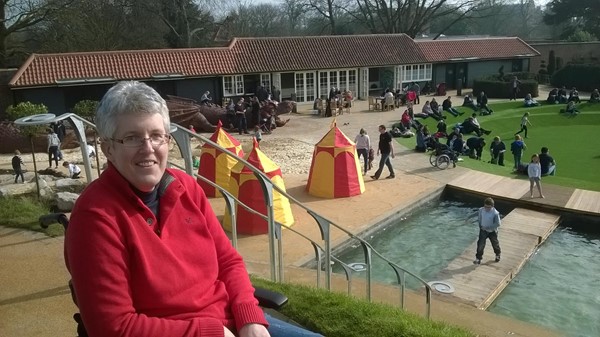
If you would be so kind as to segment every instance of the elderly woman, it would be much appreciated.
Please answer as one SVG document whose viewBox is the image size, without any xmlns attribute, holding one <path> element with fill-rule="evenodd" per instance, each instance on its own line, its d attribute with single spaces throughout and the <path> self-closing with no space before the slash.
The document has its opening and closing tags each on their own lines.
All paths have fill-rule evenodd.
<svg viewBox="0 0 600 337">
<path fill-rule="evenodd" d="M 232 246 L 222 229 L 203 191 L 193 178 L 176 169 L 167 169 L 170 122 L 166 103 L 155 90 L 140 82 L 119 82 L 107 92 L 99 105 L 96 118 L 98 132 L 102 140 L 102 150 L 109 162 L 108 167 L 80 196 L 73 210 L 65 241 L 66 266 L 71 274 L 76 297 L 85 327 L 90 336 L 208 336 L 245 337 L 290 336 L 289 326 L 273 322 L 274 332 L 266 329 L 273 320 L 266 318 L 253 295 L 254 291 L 241 257 Z"/>
</svg>

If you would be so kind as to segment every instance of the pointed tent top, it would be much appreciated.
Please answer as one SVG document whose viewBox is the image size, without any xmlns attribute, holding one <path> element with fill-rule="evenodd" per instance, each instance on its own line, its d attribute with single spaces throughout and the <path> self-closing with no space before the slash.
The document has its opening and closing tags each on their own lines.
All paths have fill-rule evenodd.
<svg viewBox="0 0 600 337">
<path fill-rule="evenodd" d="M 224 130 L 223 130 L 221 121 L 218 122 L 216 130 L 209 139 L 214 142 L 225 148 L 234 148 L 242 144 L 236 139 Z M 202 147 L 211 146 L 205 143 Z"/>
<path fill-rule="evenodd" d="M 268 157 L 262 152 L 258 146 L 258 142 L 255 140 L 253 148 L 245 157 L 245 159 L 258 169 L 265 173 L 269 173 L 280 170 L 280 167 L 276 164 Z M 243 163 L 239 162 L 233 170 L 238 171 L 245 173 L 253 173 Z M 242 167 L 241 171 L 239 168 L 240 164 Z"/>
<path fill-rule="evenodd" d="M 255 148 L 259 148 L 259 143 L 257 139 L 255 138 L 257 137 L 253 137 L 253 149 Z"/>
<path fill-rule="evenodd" d="M 219 118 L 217 125 L 217 128 L 222 128 L 222 122 Z"/>
<path fill-rule="evenodd" d="M 335 121 L 332 123 L 332 127 L 328 133 L 317 143 L 317 146 L 326 147 L 336 147 L 336 148 L 352 146 L 356 144 L 352 141 L 336 126 Z"/>
</svg>

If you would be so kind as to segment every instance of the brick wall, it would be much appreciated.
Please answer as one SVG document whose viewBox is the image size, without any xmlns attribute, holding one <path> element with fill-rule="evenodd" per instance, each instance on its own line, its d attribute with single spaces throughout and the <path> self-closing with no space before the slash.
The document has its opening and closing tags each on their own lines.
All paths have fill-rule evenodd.
<svg viewBox="0 0 600 337">
<path fill-rule="evenodd" d="M 548 65 L 548 58 L 551 50 L 554 50 L 556 58 L 560 57 L 563 61 L 563 65 L 575 60 L 577 61 L 582 59 L 586 62 L 600 63 L 600 42 L 567 42 L 545 43 L 528 42 L 531 46 L 540 52 L 540 56 L 532 58 L 530 71 L 534 73 L 538 73 L 542 59 L 544 60 L 546 65 Z"/>
</svg>

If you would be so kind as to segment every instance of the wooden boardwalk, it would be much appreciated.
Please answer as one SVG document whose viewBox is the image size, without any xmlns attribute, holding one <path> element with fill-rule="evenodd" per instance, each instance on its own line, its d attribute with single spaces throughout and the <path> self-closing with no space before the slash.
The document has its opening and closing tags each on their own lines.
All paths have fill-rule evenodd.
<svg viewBox="0 0 600 337">
<path fill-rule="evenodd" d="M 529 182 L 526 177 L 520 176 L 514 178 L 504 177 L 482 172 L 474 171 L 470 171 L 450 181 L 447 186 L 452 188 L 494 197 L 498 197 L 532 206 L 549 209 L 557 209 L 561 211 L 565 211 L 596 216 L 600 215 L 600 192 L 572 188 L 552 185 L 552 177 L 543 177 L 542 184 L 546 199 L 537 198 L 531 199 L 529 196 Z M 537 189 L 533 194 L 537 197 Z"/>
<path fill-rule="evenodd" d="M 448 282 L 456 289 L 451 296 L 460 301 L 484 310 L 488 307 L 515 276 L 538 247 L 553 231 L 559 223 L 559 216 L 525 209 L 516 208 L 502 219 L 502 224 L 499 231 L 499 239 L 502 251 L 502 259 L 499 263 L 495 263 L 493 250 L 488 240 L 481 265 L 474 265 L 476 246 L 476 239 L 459 257 L 454 260 L 437 276 L 436 280 Z"/>
</svg>

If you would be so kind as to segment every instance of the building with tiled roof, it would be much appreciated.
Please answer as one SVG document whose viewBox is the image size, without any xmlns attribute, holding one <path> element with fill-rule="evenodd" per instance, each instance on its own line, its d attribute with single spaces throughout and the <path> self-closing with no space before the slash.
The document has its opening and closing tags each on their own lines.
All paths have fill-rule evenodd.
<svg viewBox="0 0 600 337">
<path fill-rule="evenodd" d="M 354 92 L 356 97 L 363 99 L 372 94 L 379 94 L 386 88 L 396 88 L 414 82 L 447 82 L 451 88 L 459 77 L 467 85 L 481 75 L 495 73 L 502 64 L 508 70 L 527 70 L 530 58 L 539 54 L 519 38 L 503 38 L 460 40 L 415 41 L 403 33 L 376 35 L 317 36 L 313 37 L 235 38 L 227 47 L 208 48 L 118 51 L 53 54 L 32 54 L 17 72 L 9 83 L 15 102 L 26 101 L 45 104 L 55 113 L 67 112 L 79 101 L 85 99 L 98 100 L 111 85 L 120 80 L 137 80 L 146 82 L 164 95 L 175 95 L 199 100 L 202 93 L 208 90 L 216 102 L 232 97 L 253 95 L 259 85 L 270 89 L 276 87 L 282 98 L 292 98 L 299 102 L 311 102 L 317 97 L 327 96 L 331 88 L 348 89 Z"/>
</svg>

